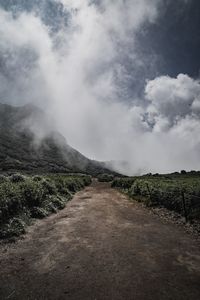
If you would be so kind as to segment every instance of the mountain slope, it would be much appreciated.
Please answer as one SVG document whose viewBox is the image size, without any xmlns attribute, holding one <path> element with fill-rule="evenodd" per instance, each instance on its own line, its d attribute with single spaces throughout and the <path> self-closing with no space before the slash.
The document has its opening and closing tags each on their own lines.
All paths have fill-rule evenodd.
<svg viewBox="0 0 200 300">
<path fill-rule="evenodd" d="M 103 163 L 90 160 L 68 145 L 63 136 L 53 130 L 50 123 L 46 117 L 43 111 L 31 105 L 26 105 L 22 107 L 15 107 L 4 104 L 0 104 L 0 171 L 19 170 L 23 170 L 33 172 L 82 172 L 94 175 L 107 171 Z"/>
</svg>

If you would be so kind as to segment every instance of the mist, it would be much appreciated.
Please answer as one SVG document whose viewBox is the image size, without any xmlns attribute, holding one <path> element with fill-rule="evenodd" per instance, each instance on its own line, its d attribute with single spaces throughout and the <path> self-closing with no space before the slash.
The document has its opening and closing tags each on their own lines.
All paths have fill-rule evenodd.
<svg viewBox="0 0 200 300">
<path fill-rule="evenodd" d="M 41 13 L 34 9 L 28 12 L 21 10 L 16 14 L 0 8 L 0 102 L 22 105 L 26 103 L 31 103 L 42 108 L 53 122 L 55 127 L 66 139 L 69 144 L 89 158 L 102 161 L 112 161 L 113 167 L 118 171 L 128 175 L 141 174 L 149 172 L 171 172 L 183 169 L 187 170 L 200 169 L 200 161 L 199 157 L 200 149 L 200 82 L 198 78 L 192 78 L 187 74 L 178 73 L 176 77 L 171 77 L 166 74 L 159 74 L 152 79 L 152 70 L 157 73 L 157 63 L 160 57 L 154 56 L 142 55 L 138 48 L 138 35 L 142 34 L 144 26 L 157 22 L 163 2 L 162 0 L 134 0 L 120 1 L 58 0 L 53 2 L 58 3 L 68 21 L 61 23 L 57 29 L 45 23 L 41 17 Z M 188 1 L 181 1 L 182 5 L 187 5 Z M 39 130 L 32 129 L 36 135 Z"/>
</svg>

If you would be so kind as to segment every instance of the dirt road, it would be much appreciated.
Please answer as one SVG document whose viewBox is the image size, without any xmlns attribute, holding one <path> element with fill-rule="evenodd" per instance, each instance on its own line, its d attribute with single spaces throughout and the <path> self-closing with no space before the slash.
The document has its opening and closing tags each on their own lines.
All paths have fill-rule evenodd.
<svg viewBox="0 0 200 300">
<path fill-rule="evenodd" d="M 38 222 L 31 226 L 23 239 L 14 244 L 0 247 L 0 299 L 53 300 L 61 299 L 86 300 L 161 300 L 165 299 L 180 300 L 200 300 L 200 251 L 196 242 L 180 228 L 172 224 L 164 224 L 160 218 L 153 215 L 136 203 L 129 201 L 125 196 L 103 184 L 93 182 L 93 185 L 78 193 L 71 202 L 67 204 L 66 208 L 57 214 Z"/>
</svg>

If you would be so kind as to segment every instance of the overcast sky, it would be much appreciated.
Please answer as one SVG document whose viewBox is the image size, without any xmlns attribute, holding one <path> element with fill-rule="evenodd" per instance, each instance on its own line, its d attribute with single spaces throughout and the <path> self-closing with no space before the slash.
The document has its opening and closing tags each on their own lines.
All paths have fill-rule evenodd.
<svg viewBox="0 0 200 300">
<path fill-rule="evenodd" d="M 200 62 L 200 4 L 198 0 L 77 0 L 6 0 L 0 0 L 0 102 L 19 105 L 31 102 L 40 106 L 55 119 L 55 126 L 66 138 L 69 144 L 90 158 L 101 160 L 128 161 L 125 168 L 116 163 L 117 168 L 127 174 L 134 174 L 150 172 L 169 172 L 184 169 L 200 169 L 200 90 L 199 72 Z"/>
</svg>

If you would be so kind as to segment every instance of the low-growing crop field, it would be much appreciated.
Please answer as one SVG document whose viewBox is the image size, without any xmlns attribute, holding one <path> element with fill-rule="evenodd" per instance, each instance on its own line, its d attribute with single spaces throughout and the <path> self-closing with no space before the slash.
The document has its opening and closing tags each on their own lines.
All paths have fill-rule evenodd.
<svg viewBox="0 0 200 300">
<path fill-rule="evenodd" d="M 82 189 L 91 183 L 91 177 L 84 175 L 49 175 L 41 176 L 37 175 L 33 176 L 26 176 L 19 174 L 14 174 L 10 176 L 0 175 L 0 238 L 6 238 L 20 235 L 25 232 L 26 225 L 31 223 L 32 218 L 43 218 L 52 213 L 55 213 L 59 210 L 64 208 L 67 201 L 71 199 L 74 193 Z"/>
<path fill-rule="evenodd" d="M 112 187 L 121 189 L 131 197 L 139 201 L 144 202 L 148 206 L 160 206 L 176 212 L 184 216 L 188 220 L 200 220 L 200 176 L 189 176 L 180 174 L 179 176 L 174 176 L 170 175 L 164 176 L 147 176 L 123 178 L 115 178 L 112 183 Z"/>
</svg>

